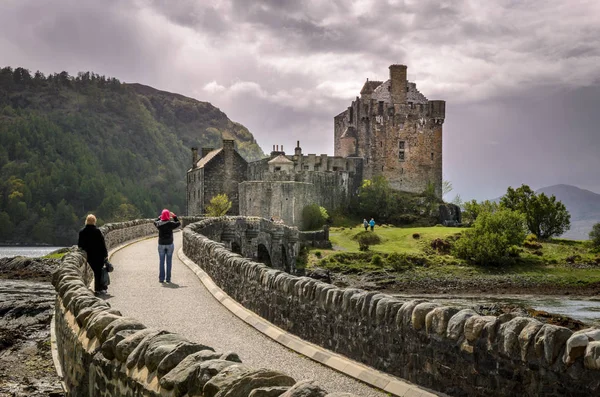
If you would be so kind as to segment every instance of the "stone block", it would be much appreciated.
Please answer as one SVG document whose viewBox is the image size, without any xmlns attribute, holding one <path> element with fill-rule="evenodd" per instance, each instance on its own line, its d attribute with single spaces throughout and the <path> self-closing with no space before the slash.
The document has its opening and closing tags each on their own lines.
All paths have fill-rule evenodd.
<svg viewBox="0 0 600 397">
<path fill-rule="evenodd" d="M 456 314 L 460 310 L 453 307 L 436 307 L 431 311 L 427 313 L 425 320 L 426 333 L 429 334 L 446 335 L 447 328 L 450 318 Z"/>
<path fill-rule="evenodd" d="M 567 340 L 572 336 L 573 332 L 565 327 L 561 327 L 545 323 L 536 335 L 535 342 L 535 348 L 537 357 L 543 358 L 547 364 L 552 365 L 560 353 L 565 347 Z"/>
<path fill-rule="evenodd" d="M 311 380 L 305 380 L 297 383 L 291 387 L 291 388 L 281 395 L 281 397 L 323 397 L 327 395 L 327 391 L 320 386 L 315 381 Z"/>
<path fill-rule="evenodd" d="M 440 305 L 436 303 L 425 302 L 417 305 L 413 310 L 411 319 L 412 325 L 414 330 L 420 330 L 426 326 L 426 315 L 430 312 L 436 308 L 440 306 Z"/>
<path fill-rule="evenodd" d="M 588 343 L 585 353 L 584 358 L 584 362 L 585 368 L 593 370 L 600 370 L 600 341 L 594 341 Z"/>
<path fill-rule="evenodd" d="M 459 311 L 449 319 L 448 323 L 448 327 L 446 333 L 447 338 L 454 340 L 459 340 L 463 336 L 464 332 L 464 327 L 466 320 L 473 316 L 478 315 L 475 311 L 471 309 L 464 309 Z"/>
<path fill-rule="evenodd" d="M 590 342 L 596 341 L 600 341 L 600 329 L 596 328 L 588 328 L 573 333 L 566 343 L 565 353 L 563 357 L 563 362 L 567 364 L 572 364 L 580 357 L 584 356 L 587 347 Z"/>
<path fill-rule="evenodd" d="M 498 340 L 498 345 L 499 353 L 508 358 L 521 357 L 521 347 L 519 341 L 519 336 L 522 330 L 529 325 L 537 321 L 526 317 L 516 317 L 500 326 L 497 338 Z"/>
</svg>

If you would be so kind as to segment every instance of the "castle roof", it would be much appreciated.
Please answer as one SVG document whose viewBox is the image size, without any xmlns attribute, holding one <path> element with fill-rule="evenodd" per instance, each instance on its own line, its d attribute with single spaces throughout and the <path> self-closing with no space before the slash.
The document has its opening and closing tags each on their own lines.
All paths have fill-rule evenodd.
<svg viewBox="0 0 600 397">
<path fill-rule="evenodd" d="M 281 154 L 269 161 L 268 160 L 268 164 L 287 164 L 292 163 L 294 162 L 288 159 L 288 158 Z"/>
<path fill-rule="evenodd" d="M 223 148 L 219 148 L 210 152 L 205 156 L 198 161 L 197 164 L 197 168 L 202 168 L 207 164 L 218 154 L 223 150 Z"/>
<path fill-rule="evenodd" d="M 371 81 L 367 80 L 363 86 L 363 87 L 360 92 L 361 95 L 367 94 L 371 94 L 378 86 L 382 84 L 382 81 Z"/>
</svg>

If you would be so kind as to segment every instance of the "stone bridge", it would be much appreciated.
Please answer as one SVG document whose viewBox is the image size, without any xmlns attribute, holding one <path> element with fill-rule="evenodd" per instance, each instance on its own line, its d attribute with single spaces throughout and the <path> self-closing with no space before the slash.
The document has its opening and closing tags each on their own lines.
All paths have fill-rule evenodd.
<svg viewBox="0 0 600 397">
<path fill-rule="evenodd" d="M 231 217 L 208 218 L 199 222 L 193 226 L 194 231 L 214 241 L 223 243 L 226 248 L 233 252 L 271 267 L 294 274 L 296 269 L 296 261 L 300 247 L 300 233 L 297 228 L 275 223 L 263 218 L 253 217 L 240 217 Z"/>
<path fill-rule="evenodd" d="M 116 268 L 110 289 L 113 295 L 103 300 L 93 296 L 87 286 L 91 276 L 84 257 L 76 251 L 66 256 L 53 281 L 58 292 L 53 330 L 65 382 L 72 396 L 283 396 L 348 396 L 347 392 L 362 396 L 431 396 L 442 393 L 457 396 L 583 396 L 600 395 L 600 329 L 592 328 L 576 332 L 529 318 L 506 314 L 498 317 L 477 315 L 473 310 L 442 306 L 422 300 L 403 300 L 381 293 L 337 287 L 305 277 L 298 277 L 279 269 L 294 269 L 294 261 L 274 261 L 277 252 L 295 253 L 302 235 L 294 239 L 294 229 L 276 229 L 266 220 L 227 218 L 183 219 L 187 225 L 175 244 L 183 247 L 180 261 L 174 257 L 174 285 L 158 284 L 156 264 L 156 239 L 140 240 L 114 253 L 113 262 Z M 108 245 L 112 249 L 132 240 L 151 236 L 156 232 L 148 219 L 101 227 Z M 265 337 L 257 338 L 229 313 L 222 313 L 219 303 L 246 307 L 231 310 L 236 316 L 280 343 L 330 367 L 376 387 L 338 378 L 340 374 L 320 365 L 317 370 L 290 352 Z M 251 260 L 261 243 L 270 256 L 271 266 Z M 328 393 L 322 387 L 305 379 L 316 378 L 329 389 L 346 393 Z M 277 370 L 255 369 L 274 366 L 298 377 L 299 381 Z M 438 391 L 434 392 L 403 382 L 402 378 Z M 244 256 L 232 252 L 235 242 Z M 207 289 L 199 288 L 196 275 L 202 280 Z M 371 367 L 400 378 L 389 377 Z M 293 335 L 314 343 L 306 344 Z M 361 366 L 345 356 L 367 365 Z M 242 356 L 249 364 L 239 363 Z M 280 328 L 272 327 L 264 318 Z"/>
</svg>

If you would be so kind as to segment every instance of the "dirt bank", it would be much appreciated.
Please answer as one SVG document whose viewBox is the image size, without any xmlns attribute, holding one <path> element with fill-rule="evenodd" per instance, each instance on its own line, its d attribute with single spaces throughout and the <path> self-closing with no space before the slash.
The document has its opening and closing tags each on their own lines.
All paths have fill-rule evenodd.
<svg viewBox="0 0 600 397">
<path fill-rule="evenodd" d="M 50 348 L 50 324 L 54 306 L 55 291 L 49 281 L 52 270 L 59 264 L 57 260 L 18 258 L 0 258 L 0 396 L 23 397 L 64 396 L 60 383 L 53 364 Z"/>
</svg>

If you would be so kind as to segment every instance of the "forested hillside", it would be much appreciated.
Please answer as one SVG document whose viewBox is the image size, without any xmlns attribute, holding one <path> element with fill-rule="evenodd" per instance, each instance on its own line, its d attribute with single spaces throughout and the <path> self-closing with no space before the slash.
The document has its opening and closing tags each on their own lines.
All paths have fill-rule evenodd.
<svg viewBox="0 0 600 397">
<path fill-rule="evenodd" d="M 0 68 L 0 243 L 42 243 L 68 245 L 76 243 L 76 232 L 82 226 L 86 213 L 93 212 L 104 222 L 154 216 L 165 206 L 178 213 L 185 211 L 185 172 L 191 165 L 191 147 L 220 147 L 222 137 L 235 139 L 238 151 L 250 162 L 264 155 L 252 135 L 245 127 L 229 120 L 225 114 L 210 104 L 137 84 L 125 84 L 114 78 L 109 78 L 88 72 L 70 76 L 65 72 L 45 76 L 39 72 L 32 74 L 25 68 Z"/>
</svg>

